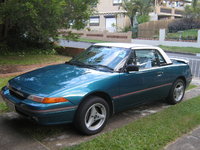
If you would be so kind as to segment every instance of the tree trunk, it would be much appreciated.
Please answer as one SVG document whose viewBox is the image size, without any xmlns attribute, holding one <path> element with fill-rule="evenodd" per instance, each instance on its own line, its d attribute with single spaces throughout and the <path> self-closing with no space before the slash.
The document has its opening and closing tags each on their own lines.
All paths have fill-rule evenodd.
<svg viewBox="0 0 200 150">
<path fill-rule="evenodd" d="M 198 0 L 193 0 L 192 3 L 193 8 L 196 9 L 196 7 Z"/>
<path fill-rule="evenodd" d="M 6 39 L 8 34 L 8 20 L 6 18 L 3 31 L 3 39 Z"/>
<path fill-rule="evenodd" d="M 5 24 L 0 24 L 0 41 L 4 39 L 5 39 Z M 0 0 L 0 4 L 5 2 L 5 0 Z M 7 32 L 6 35 L 7 37 Z"/>
</svg>

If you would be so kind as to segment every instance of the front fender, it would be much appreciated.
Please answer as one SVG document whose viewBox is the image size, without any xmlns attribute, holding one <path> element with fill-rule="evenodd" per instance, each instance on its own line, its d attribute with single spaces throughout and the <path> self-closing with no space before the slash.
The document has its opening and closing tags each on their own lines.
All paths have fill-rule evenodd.
<svg viewBox="0 0 200 150">
<path fill-rule="evenodd" d="M 78 86 L 71 89 L 65 90 L 55 95 L 52 96 L 56 97 L 58 96 L 60 97 L 64 97 L 74 104 L 77 105 L 87 96 L 93 93 L 98 92 L 106 93 L 109 97 L 113 98 L 112 97 L 119 94 L 119 74 L 115 74 L 112 76 L 108 76 L 110 77 L 101 80 L 89 83 L 81 85 Z"/>
</svg>

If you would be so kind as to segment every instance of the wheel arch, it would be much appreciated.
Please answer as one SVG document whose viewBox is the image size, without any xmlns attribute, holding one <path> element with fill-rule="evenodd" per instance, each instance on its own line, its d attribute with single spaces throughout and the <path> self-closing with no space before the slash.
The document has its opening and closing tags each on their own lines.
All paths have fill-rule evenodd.
<svg viewBox="0 0 200 150">
<path fill-rule="evenodd" d="M 186 87 L 186 78 L 184 76 L 180 76 L 178 77 L 177 77 L 175 81 L 173 82 L 175 82 L 179 79 L 183 80 L 185 84 Z"/>
<path fill-rule="evenodd" d="M 110 116 L 114 114 L 114 107 L 113 102 L 111 97 L 108 93 L 101 91 L 95 91 L 93 92 L 88 94 L 84 96 L 79 104 L 79 106 L 90 97 L 95 96 L 103 98 L 108 104 L 110 109 Z"/>
</svg>

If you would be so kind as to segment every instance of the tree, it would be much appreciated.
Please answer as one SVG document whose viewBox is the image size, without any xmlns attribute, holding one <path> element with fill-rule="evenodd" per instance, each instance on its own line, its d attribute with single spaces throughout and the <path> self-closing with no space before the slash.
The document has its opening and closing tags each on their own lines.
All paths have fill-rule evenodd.
<svg viewBox="0 0 200 150">
<path fill-rule="evenodd" d="M 194 7 L 193 5 L 191 6 L 186 6 L 185 9 L 185 17 L 184 15 L 185 18 L 200 19 L 200 2 L 197 2 Z"/>
<path fill-rule="evenodd" d="M 192 7 L 195 9 L 197 5 L 198 1 L 199 0 L 192 0 Z"/>
<path fill-rule="evenodd" d="M 17 46 L 17 45 L 25 43 L 36 45 L 42 45 L 50 42 L 50 38 L 55 38 L 58 33 L 58 29 L 63 28 L 70 28 L 79 29 L 83 28 L 86 24 L 86 22 L 91 14 L 93 10 L 92 6 L 96 4 L 98 0 L 89 0 L 91 1 L 85 0 L 6 0 L 2 3 L 0 3 L 0 24 L 3 24 L 3 34 L 0 41 L 5 41 L 8 45 L 13 46 Z"/>
<path fill-rule="evenodd" d="M 130 18 L 131 24 L 133 27 L 133 22 L 134 18 L 138 12 L 138 18 L 139 16 L 140 20 L 144 20 L 148 19 L 149 12 L 151 11 L 154 5 L 154 0 L 124 0 L 121 7 L 128 12 L 125 14 Z M 141 17 L 142 16 L 144 17 Z"/>
</svg>

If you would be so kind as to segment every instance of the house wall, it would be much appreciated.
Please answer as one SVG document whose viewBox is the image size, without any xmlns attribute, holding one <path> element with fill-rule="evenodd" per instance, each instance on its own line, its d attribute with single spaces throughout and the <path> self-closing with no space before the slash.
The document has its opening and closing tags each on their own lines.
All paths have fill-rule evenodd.
<svg viewBox="0 0 200 150">
<path fill-rule="evenodd" d="M 96 7 L 96 14 L 95 12 L 94 16 L 99 16 L 99 23 L 98 25 L 94 25 L 88 24 L 87 28 L 93 31 L 109 31 L 106 26 L 106 17 L 110 17 L 113 16 L 116 18 L 115 31 L 121 31 L 126 27 L 131 25 L 130 20 L 125 14 L 127 13 L 120 7 L 120 3 L 116 4 L 114 4 L 114 1 L 120 1 L 122 2 L 124 0 L 99 0 L 99 2 Z M 179 0 L 172 2 L 170 1 L 172 0 L 156 0 L 155 3 L 155 7 L 154 12 L 152 12 L 148 15 L 150 15 L 150 19 L 151 21 L 164 20 L 180 18 L 182 18 L 183 14 L 184 8 L 186 5 L 191 5 L 191 0 Z"/>
<path fill-rule="evenodd" d="M 125 14 L 126 10 L 125 12 L 120 6 L 120 4 L 113 4 L 114 0 L 99 0 L 99 4 L 98 2 L 96 9 L 96 13 L 92 16 L 99 16 L 99 25 L 94 25 L 88 24 L 87 28 L 91 29 L 93 31 L 108 31 L 110 30 L 106 28 L 106 19 L 110 17 L 111 19 L 112 15 L 116 20 L 116 23 L 114 27 L 116 31 L 120 31 L 127 26 L 131 24 L 130 23 L 129 19 Z"/>
<path fill-rule="evenodd" d="M 156 0 L 155 3 L 155 9 L 154 14 L 152 13 L 150 14 L 151 18 L 151 21 L 153 21 L 167 19 L 171 19 L 182 18 L 184 13 L 184 10 L 185 6 L 190 5 L 191 5 L 192 0 L 178 0 L 174 1 L 168 0 Z"/>
</svg>

